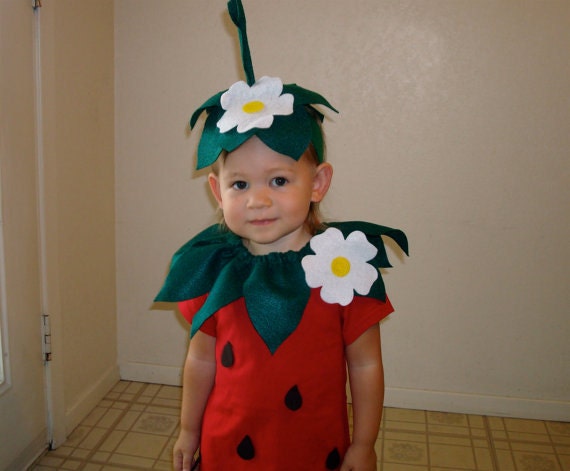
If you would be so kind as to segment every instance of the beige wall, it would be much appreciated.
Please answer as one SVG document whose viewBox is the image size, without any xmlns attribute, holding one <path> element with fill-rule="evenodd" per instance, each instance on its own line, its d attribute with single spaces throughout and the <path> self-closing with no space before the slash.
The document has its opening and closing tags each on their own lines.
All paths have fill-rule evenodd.
<svg viewBox="0 0 570 471">
<path fill-rule="evenodd" d="M 11 377 L 10 387 L 0 395 L 0 470 L 19 470 L 47 444 L 43 362 L 40 338 L 40 315 L 44 312 L 51 316 L 53 360 L 50 366 L 52 415 L 56 418 L 56 447 L 118 379 L 116 337 L 114 175 L 114 18 L 113 1 L 79 2 L 71 0 L 44 1 L 40 13 L 41 85 L 43 98 L 40 107 L 35 105 L 34 52 L 34 15 L 29 1 L 2 0 L 0 11 L 1 25 L 0 58 L 0 159 L 3 220 L 6 260 L 6 289 Z M 45 277 L 41 276 L 40 207 L 45 209 Z M 43 140 L 36 142 L 36 114 L 42 112 Z M 38 160 L 43 160 L 43 169 L 39 170 Z"/>
<path fill-rule="evenodd" d="M 46 184 L 46 207 L 49 291 L 50 308 L 60 323 L 54 326 L 63 339 L 55 345 L 60 347 L 63 363 L 60 373 L 64 388 L 66 424 L 74 427 L 118 378 L 116 341 L 114 171 L 114 36 L 113 32 L 114 16 L 112 0 L 85 3 L 72 0 L 46 2 L 42 10 L 42 34 Z"/>
<path fill-rule="evenodd" d="M 327 122 L 329 158 L 337 172 L 324 209 L 331 219 L 362 219 L 403 228 L 410 238 L 411 258 L 404 260 L 392 252 L 394 266 L 385 279 L 397 312 L 383 326 L 388 405 L 570 419 L 569 289 L 570 240 L 570 102 L 570 4 L 565 0 L 541 2 L 327 0 L 245 1 L 256 76 L 273 75 L 321 92 L 342 112 Z M 116 48 L 116 152 L 119 361 L 124 377 L 176 381 L 186 345 L 186 327 L 172 311 L 151 309 L 151 302 L 164 277 L 170 256 L 185 240 L 215 219 L 203 176 L 192 172 L 197 135 L 187 136 L 185 126 L 191 112 L 207 98 L 242 77 L 238 62 L 234 29 L 225 19 L 225 0 L 124 0 L 115 2 Z"/>
</svg>

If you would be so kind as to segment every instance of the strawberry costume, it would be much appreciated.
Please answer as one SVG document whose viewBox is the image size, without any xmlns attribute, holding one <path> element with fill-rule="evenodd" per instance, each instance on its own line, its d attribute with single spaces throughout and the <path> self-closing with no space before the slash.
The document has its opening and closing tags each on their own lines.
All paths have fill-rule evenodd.
<svg viewBox="0 0 570 471">
<path fill-rule="evenodd" d="M 192 324 L 192 335 L 199 329 L 216 338 L 216 379 L 202 420 L 201 471 L 237 470 L 276 471 L 289 469 L 313 471 L 338 469 L 349 444 L 345 386 L 346 382 L 345 348 L 370 327 L 394 311 L 386 296 L 381 276 L 375 274 L 365 297 L 358 294 L 359 286 L 350 288 L 357 293 L 351 299 L 333 303 L 323 300 L 324 285 L 312 288 L 306 283 L 311 277 L 311 257 L 325 256 L 332 261 L 345 256 L 355 271 L 358 266 L 358 254 L 368 252 L 366 266 L 389 267 L 381 235 L 393 238 L 403 250 L 407 252 L 407 240 L 401 231 L 363 222 L 330 223 L 326 231 L 316 236 L 301 250 L 257 256 L 250 254 L 239 237 L 216 226 L 210 227 L 183 246 L 174 256 L 170 272 L 157 300 L 162 301 L 178 301 L 182 313 Z M 364 234 L 361 240 L 351 243 L 351 234 Z M 336 231 L 342 235 L 331 242 L 330 234 L 337 235 Z M 325 242 L 318 245 L 319 236 Z M 319 250 L 323 245 L 328 253 Z"/>
</svg>

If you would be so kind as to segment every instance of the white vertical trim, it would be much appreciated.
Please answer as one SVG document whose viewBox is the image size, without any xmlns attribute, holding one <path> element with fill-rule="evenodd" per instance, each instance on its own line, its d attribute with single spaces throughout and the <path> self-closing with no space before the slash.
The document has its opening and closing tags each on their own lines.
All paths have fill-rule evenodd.
<svg viewBox="0 0 570 471">
<path fill-rule="evenodd" d="M 9 353 L 9 343 L 7 313 L 6 282 L 5 262 L 4 241 L 4 229 L 2 207 L 3 209 L 1 186 L 2 174 L 0 169 L 0 366 L 2 373 L 0 380 L 0 395 L 11 386 L 10 362 Z M 2 145 L 3 140 L 0 134 L 0 146 Z M 0 162 L 2 154 L 2 148 L 0 147 Z"/>
<path fill-rule="evenodd" d="M 41 310 L 38 314 L 41 321 L 42 315 L 47 313 L 46 262 L 46 250 L 45 215 L 44 196 L 45 192 L 44 183 L 44 162 L 43 139 L 43 123 L 41 63 L 41 8 L 34 8 L 34 74 L 35 96 L 35 132 L 37 180 L 38 228 L 40 282 Z M 51 372 L 49 363 L 45 362 L 44 373 L 45 377 L 44 382 L 46 409 L 46 423 L 48 434 L 47 441 L 51 444 L 53 440 L 53 429 L 51 387 Z"/>
<path fill-rule="evenodd" d="M 38 315 L 40 317 L 45 314 L 50 315 L 49 306 L 47 266 L 47 260 L 46 209 L 45 204 L 46 198 L 44 160 L 43 107 L 42 74 L 41 35 L 41 8 L 34 8 L 34 71 L 35 93 L 35 112 L 37 183 L 39 258 L 40 279 L 41 311 Z M 62 419 L 57 404 L 61 403 L 63 391 L 54 379 L 53 361 L 44 361 L 44 383 L 46 407 L 46 419 L 47 441 L 51 449 L 56 448 L 65 441 L 66 437 L 65 423 Z M 53 337 L 52 343 L 57 342 L 58 338 Z M 39 341 L 44 341 L 40 337 Z"/>
</svg>

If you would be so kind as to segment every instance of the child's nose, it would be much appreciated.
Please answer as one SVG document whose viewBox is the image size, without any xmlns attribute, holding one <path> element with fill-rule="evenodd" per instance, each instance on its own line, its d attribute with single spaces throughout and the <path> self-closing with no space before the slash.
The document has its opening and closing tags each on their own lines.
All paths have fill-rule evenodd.
<svg viewBox="0 0 570 471">
<path fill-rule="evenodd" d="M 258 208 L 267 207 L 271 205 L 271 199 L 267 188 L 253 188 L 250 192 L 250 196 L 248 200 L 248 207 L 254 209 Z"/>
</svg>

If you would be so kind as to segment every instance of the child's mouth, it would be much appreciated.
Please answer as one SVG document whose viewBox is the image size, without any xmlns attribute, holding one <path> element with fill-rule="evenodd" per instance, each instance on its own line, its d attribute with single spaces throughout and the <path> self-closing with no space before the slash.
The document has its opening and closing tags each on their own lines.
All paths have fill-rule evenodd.
<svg viewBox="0 0 570 471">
<path fill-rule="evenodd" d="M 251 224 L 255 226 L 263 226 L 268 225 L 272 223 L 277 219 L 273 218 L 270 218 L 272 219 L 259 219 L 251 220 L 250 223 Z"/>
</svg>

